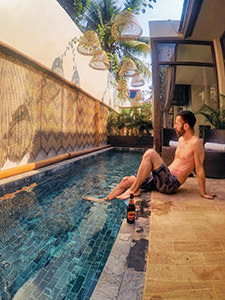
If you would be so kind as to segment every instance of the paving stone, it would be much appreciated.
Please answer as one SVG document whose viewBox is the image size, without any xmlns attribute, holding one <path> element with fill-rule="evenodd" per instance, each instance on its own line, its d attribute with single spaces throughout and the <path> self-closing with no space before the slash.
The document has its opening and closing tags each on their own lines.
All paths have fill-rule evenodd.
<svg viewBox="0 0 225 300">
<path fill-rule="evenodd" d="M 157 192 L 153 192 L 151 201 L 150 234 L 147 268 L 143 300 L 155 299 L 190 300 L 210 299 L 215 300 L 224 299 L 225 288 L 225 247 L 224 238 L 225 220 L 224 216 L 225 210 L 225 180 L 207 179 L 206 185 L 209 191 L 218 190 L 217 197 L 210 201 L 199 196 L 197 178 L 188 178 L 187 182 L 172 197 Z"/>
</svg>

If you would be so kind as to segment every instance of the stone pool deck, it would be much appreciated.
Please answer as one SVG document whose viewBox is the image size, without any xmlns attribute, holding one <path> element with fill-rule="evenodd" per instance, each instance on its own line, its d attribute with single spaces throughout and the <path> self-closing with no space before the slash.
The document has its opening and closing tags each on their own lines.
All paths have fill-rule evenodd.
<svg viewBox="0 0 225 300">
<path fill-rule="evenodd" d="M 153 192 L 151 196 L 150 236 L 147 263 L 147 269 L 143 300 L 179 300 L 216 299 L 220 300 L 225 299 L 225 241 L 224 237 L 225 227 L 225 179 L 207 179 L 206 181 L 208 192 L 216 193 L 217 197 L 213 200 L 208 200 L 200 197 L 198 190 L 197 178 L 188 178 L 187 182 L 183 185 L 175 195 L 165 195 L 158 192 Z"/>
<path fill-rule="evenodd" d="M 198 189 L 197 178 L 188 178 L 187 182 L 173 195 L 165 195 L 158 192 L 142 193 L 141 197 L 135 199 L 137 210 L 137 219 L 135 225 L 129 225 L 124 221 L 108 260 L 92 296 L 91 300 L 178 300 L 205 300 L 212 299 L 225 300 L 225 241 L 224 237 L 225 227 L 225 180 L 207 179 L 208 192 L 216 193 L 217 197 L 213 200 L 208 200 L 200 197 Z M 2 188 L 11 182 L 12 186 L 14 181 L 26 180 L 27 173 L 7 179 L 1 180 Z M 28 174 L 38 176 L 38 172 L 54 172 L 53 166 L 49 166 L 40 170 L 35 170 Z M 58 164 L 58 166 L 64 168 L 65 161 Z"/>
<path fill-rule="evenodd" d="M 149 244 L 149 235 L 150 203 L 150 192 L 146 193 L 142 193 L 141 197 L 135 197 L 136 213 L 136 219 L 135 224 L 127 224 L 126 218 L 124 220 L 105 266 L 90 300 L 137 300 L 142 299 L 143 295 L 146 273 L 148 248 Z"/>
</svg>

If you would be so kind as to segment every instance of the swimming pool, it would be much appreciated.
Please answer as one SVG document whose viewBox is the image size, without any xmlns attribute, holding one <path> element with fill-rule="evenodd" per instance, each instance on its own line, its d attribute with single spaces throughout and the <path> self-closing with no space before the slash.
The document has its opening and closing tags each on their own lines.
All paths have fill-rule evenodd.
<svg viewBox="0 0 225 300">
<path fill-rule="evenodd" d="M 115 200 L 108 202 L 99 203 L 83 200 L 83 196 L 92 195 L 105 196 L 115 187 L 122 177 L 136 172 L 142 156 L 141 152 L 126 152 L 110 151 L 100 156 L 96 156 L 89 160 L 77 162 L 72 168 L 62 172 L 57 172 L 53 175 L 44 177 L 37 181 L 30 179 L 24 184 L 10 189 L 6 195 L 0 195 L 0 212 L 1 216 L 0 245 L 0 299 L 26 299 L 31 300 L 58 299 L 79 299 L 86 300 L 90 298 L 113 245 L 126 211 L 126 206 L 123 201 Z"/>
</svg>

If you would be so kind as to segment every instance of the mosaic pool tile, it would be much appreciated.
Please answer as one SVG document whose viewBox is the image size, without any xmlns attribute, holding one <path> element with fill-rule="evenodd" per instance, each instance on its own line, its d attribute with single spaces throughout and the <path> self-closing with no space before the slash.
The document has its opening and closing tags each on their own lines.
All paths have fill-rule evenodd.
<svg viewBox="0 0 225 300">
<path fill-rule="evenodd" d="M 148 242 L 150 226 L 150 193 L 142 193 L 141 198 L 135 198 L 136 212 L 136 219 L 135 224 L 127 224 L 126 218 L 123 222 L 117 237 L 116 241 L 113 246 L 109 257 L 94 291 L 91 297 L 91 300 L 142 300 L 147 263 Z"/>
<path fill-rule="evenodd" d="M 38 185 L 30 190 L 18 192 L 12 199 L 8 199 L 0 201 L 0 215 L 5 217 L 4 229 L 0 233 L 1 237 L 0 252 L 0 294 L 1 300 L 22 300 L 27 299 L 34 300 L 46 299 L 50 300 L 75 299 L 88 300 L 94 290 L 117 235 L 126 210 L 125 204 L 118 200 L 102 203 L 93 203 L 89 201 L 82 200 L 83 195 L 92 194 L 94 189 L 95 193 L 99 192 L 104 195 L 110 191 L 112 186 L 115 186 L 118 181 L 118 176 L 122 177 L 126 175 L 115 169 L 116 161 L 120 165 L 124 164 L 125 168 L 124 172 L 134 173 L 141 158 L 140 154 L 123 155 L 119 158 L 117 153 L 115 158 L 108 156 L 94 160 L 87 160 L 83 166 L 70 171 L 69 176 L 64 172 L 61 177 L 58 173 L 54 181 L 43 178 L 39 181 L 34 180 Z M 137 157 L 135 165 L 127 167 L 126 162 L 134 161 L 134 157 Z M 96 165 L 101 164 L 101 171 L 97 177 Z M 21 187 L 11 185 L 10 192 Z M 31 178 L 26 183 L 32 184 Z M 3 189 L 0 194 L 4 196 Z"/>
</svg>

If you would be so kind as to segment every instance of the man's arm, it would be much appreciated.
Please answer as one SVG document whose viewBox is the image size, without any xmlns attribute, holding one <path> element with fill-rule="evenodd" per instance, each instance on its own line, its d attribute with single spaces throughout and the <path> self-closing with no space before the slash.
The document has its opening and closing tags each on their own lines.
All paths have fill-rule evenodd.
<svg viewBox="0 0 225 300">
<path fill-rule="evenodd" d="M 194 150 L 193 148 L 194 154 L 195 170 L 197 175 L 199 188 L 201 196 L 208 199 L 213 199 L 214 195 L 212 195 L 206 194 L 205 185 L 205 174 L 203 166 L 204 160 L 204 149 L 202 144 L 200 140 L 198 138 L 194 143 Z"/>
</svg>

